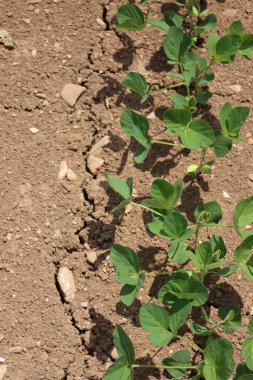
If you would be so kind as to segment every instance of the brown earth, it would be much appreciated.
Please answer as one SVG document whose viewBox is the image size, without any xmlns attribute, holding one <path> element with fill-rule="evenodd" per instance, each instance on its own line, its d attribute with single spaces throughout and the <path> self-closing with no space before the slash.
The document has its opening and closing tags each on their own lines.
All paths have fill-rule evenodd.
<svg viewBox="0 0 253 380">
<path fill-rule="evenodd" d="M 87 168 L 86 160 L 91 147 L 105 135 L 109 135 L 110 142 L 102 153 L 109 172 L 123 177 L 134 176 L 136 191 L 140 197 L 147 194 L 153 177 L 162 177 L 174 182 L 176 178 L 182 177 L 188 164 L 198 159 L 198 154 L 185 155 L 166 148 L 153 149 L 144 165 L 134 166 L 133 161 L 134 144 L 130 143 L 119 127 L 119 114 L 127 106 L 148 114 L 154 111 L 156 118 L 151 122 L 154 133 L 162 129 L 161 117 L 163 109 L 169 105 L 165 92 L 152 99 L 139 108 L 136 97 L 123 91 L 120 82 L 129 70 L 137 70 L 145 74 L 149 82 L 158 87 L 168 83 L 166 60 L 160 50 L 163 33 L 150 29 L 137 33 L 118 32 L 115 28 L 115 11 L 123 1 L 39 0 L 12 0 L 0 2 L 0 26 L 9 32 L 15 44 L 11 51 L 0 45 L 1 86 L 0 91 L 1 133 L 1 236 L 0 271 L 1 291 L 0 314 L 0 355 L 7 365 L 6 380 L 77 380 L 100 379 L 105 369 L 111 361 L 110 353 L 112 346 L 111 334 L 115 324 L 120 323 L 128 331 L 136 346 L 137 356 L 143 362 L 158 361 L 165 356 L 165 349 L 153 359 L 156 350 L 148 343 L 146 334 L 138 327 L 138 310 L 142 301 L 153 299 L 158 285 L 153 282 L 150 293 L 148 283 L 132 307 L 127 308 L 120 304 L 118 296 L 120 286 L 116 284 L 114 272 L 108 259 L 109 249 L 113 241 L 130 246 L 138 251 L 145 269 L 160 269 L 167 265 L 165 244 L 146 232 L 142 211 L 135 210 L 126 215 L 113 215 L 109 212 L 119 199 L 108 188 L 101 174 L 93 176 Z M 234 206 L 241 198 L 252 195 L 253 183 L 248 176 L 253 174 L 252 147 L 248 142 L 235 144 L 229 156 L 216 162 L 213 175 L 205 178 L 199 183 L 186 182 L 181 207 L 191 221 L 195 205 L 215 198 L 222 204 L 225 222 L 230 222 Z M 216 65 L 216 80 L 212 86 L 213 96 L 210 109 L 202 108 L 203 117 L 215 123 L 219 108 L 228 100 L 234 105 L 251 106 L 253 78 L 251 63 L 238 58 L 233 65 Z M 243 308 L 244 325 L 252 311 L 252 285 L 240 274 L 236 274 L 225 284 L 224 279 L 213 285 L 210 307 L 215 310 L 222 302 L 235 303 Z M 209 0 L 209 9 L 218 16 L 221 33 L 234 18 L 242 20 L 247 31 L 252 31 L 252 0 L 233 0 L 221 1 Z M 76 287 L 75 300 L 69 304 L 65 303 L 56 281 L 59 266 L 66 266 L 72 271 Z M 80 84 L 86 90 L 73 109 L 61 99 L 60 92 L 66 83 Z M 58 180 L 59 165 L 64 159 L 77 176 L 76 181 Z M 166 376 L 158 372 L 136 371 L 136 379 L 162 379 Z M 229 232 L 221 231 L 231 252 L 239 240 Z M 153 1 L 154 16 L 159 16 L 170 4 L 160 1 Z M 88 264 L 86 256 L 89 252 L 95 252 L 97 259 L 94 265 Z M 252 133 L 252 115 L 244 128 L 245 133 Z M 239 347 L 243 337 L 238 335 L 234 340 L 239 360 Z M 237 84 L 241 85 L 241 91 L 236 93 L 228 86 Z M 183 345 L 175 344 L 168 348 L 167 353 Z M 33 134 L 30 127 L 39 129 L 39 133 Z M 224 198 L 223 191 L 227 192 L 231 198 Z"/>
</svg>

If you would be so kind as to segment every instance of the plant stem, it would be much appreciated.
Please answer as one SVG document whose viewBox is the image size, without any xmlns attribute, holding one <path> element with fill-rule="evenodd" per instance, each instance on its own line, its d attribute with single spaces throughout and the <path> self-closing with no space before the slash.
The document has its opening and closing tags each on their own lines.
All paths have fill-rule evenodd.
<svg viewBox="0 0 253 380">
<path fill-rule="evenodd" d="M 198 345 L 191 341 L 186 338 L 179 335 L 176 336 L 176 337 L 181 340 L 186 342 L 187 343 L 196 350 L 202 353 L 204 352 Z"/>
<path fill-rule="evenodd" d="M 160 364 L 154 365 L 148 365 L 134 364 L 130 367 L 135 368 L 152 368 L 165 369 L 169 368 L 168 369 L 195 369 L 198 367 L 196 366 L 190 366 L 184 365 L 174 366 L 158 365 Z"/>
<path fill-rule="evenodd" d="M 181 144 L 172 143 L 165 141 L 156 140 L 152 140 L 151 143 L 154 144 L 160 144 L 165 145 L 172 146 L 180 148 L 185 148 L 185 146 Z"/>
<path fill-rule="evenodd" d="M 199 164 L 196 175 L 200 172 L 205 161 L 205 157 L 206 157 L 207 150 L 206 148 L 202 148 L 200 163 Z"/>
<path fill-rule="evenodd" d="M 197 223 L 196 229 L 195 232 L 195 236 L 194 247 L 194 251 L 196 250 L 198 243 L 198 239 L 199 237 L 200 225 L 201 227 L 200 223 Z"/>
<path fill-rule="evenodd" d="M 192 95 L 190 93 L 189 83 L 185 80 L 185 84 L 187 92 L 187 96 L 188 96 Z M 181 64 L 179 64 L 180 70 L 183 76 L 184 76 L 183 71 L 184 73 L 183 66 L 182 64 Z M 183 78 L 185 79 L 185 77 Z"/>
<path fill-rule="evenodd" d="M 164 215 L 148 207 L 138 203 L 132 201 L 131 204 L 135 206 L 138 206 L 157 215 L 160 216 L 162 216 L 163 218 Z"/>
<path fill-rule="evenodd" d="M 145 276 L 164 276 L 169 275 L 167 276 L 171 275 L 171 274 L 173 271 L 169 272 L 145 272 Z"/>
</svg>

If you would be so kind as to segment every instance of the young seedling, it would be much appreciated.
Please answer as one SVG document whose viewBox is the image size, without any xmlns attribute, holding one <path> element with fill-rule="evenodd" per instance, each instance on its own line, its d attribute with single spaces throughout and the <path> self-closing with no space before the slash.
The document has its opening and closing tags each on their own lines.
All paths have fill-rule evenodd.
<svg viewBox="0 0 253 380">
<path fill-rule="evenodd" d="M 163 347 L 176 340 L 182 340 L 202 357 L 197 361 L 191 362 L 191 352 L 187 350 L 181 350 L 157 364 L 143 365 L 135 363 L 135 355 L 132 343 L 122 328 L 118 326 L 114 329 L 113 340 L 114 344 L 119 354 L 119 358 L 106 372 L 103 379 L 112 380 L 119 378 L 123 380 L 132 379 L 134 368 L 158 368 L 166 371 L 174 378 L 181 378 L 186 371 L 191 379 L 202 379 L 211 380 L 215 379 L 226 380 L 230 379 L 235 366 L 233 355 L 233 345 L 228 339 L 222 338 L 217 339 L 215 333 L 222 328 L 226 334 L 232 334 L 239 329 L 248 335 L 242 346 L 242 356 L 245 362 L 238 366 L 233 380 L 242 380 L 250 378 L 245 376 L 253 376 L 253 363 L 252 359 L 253 339 L 253 317 L 250 321 L 246 330 L 241 327 L 241 309 L 235 305 L 223 305 L 219 307 L 217 315 L 218 322 L 210 319 L 205 307 L 208 303 L 209 295 L 209 290 L 206 286 L 205 277 L 221 277 L 225 278 L 235 273 L 238 269 L 242 270 L 246 277 L 253 281 L 253 231 L 244 228 L 253 222 L 253 197 L 243 199 L 236 205 L 233 215 L 233 223 L 229 225 L 221 224 L 222 212 L 219 202 L 213 201 L 197 207 L 194 214 L 196 224 L 189 227 L 189 223 L 183 214 L 175 206 L 182 193 L 182 181 L 177 181 L 175 186 L 163 179 L 156 179 L 151 186 L 151 198 L 143 200 L 140 204 L 133 202 L 131 192 L 124 194 L 129 203 L 139 206 L 152 213 L 153 221 L 147 226 L 152 233 L 167 240 L 169 244 L 168 255 L 175 267 L 170 271 L 164 270 L 160 272 L 148 272 L 142 271 L 139 257 L 132 249 L 116 244 L 112 246 L 110 257 L 116 272 L 118 282 L 122 283 L 123 287 L 120 293 L 120 301 L 129 307 L 134 301 L 144 283 L 147 276 L 164 276 L 168 279 L 158 292 L 158 300 L 160 304 L 154 303 L 145 304 L 140 308 L 139 317 L 141 326 L 148 334 L 149 340 L 157 347 Z M 232 228 L 243 240 L 235 250 L 233 259 L 226 259 L 226 246 L 221 236 L 213 234 L 209 240 L 200 242 L 200 235 L 203 228 Z M 132 180 L 124 181 L 120 179 L 111 177 L 106 174 L 109 185 L 121 195 L 123 182 L 127 188 L 130 181 L 133 187 Z M 202 315 L 202 324 L 196 323 L 192 318 L 194 308 L 199 308 Z M 180 335 L 179 330 L 186 325 L 192 334 L 192 340 Z M 198 346 L 194 341 L 194 336 L 206 337 L 203 346 Z M 187 263 L 187 269 L 181 269 L 180 265 Z"/>
<path fill-rule="evenodd" d="M 211 172 L 211 166 L 215 161 L 205 161 L 207 150 L 212 150 L 216 157 L 220 158 L 226 156 L 231 150 L 233 140 L 239 140 L 243 141 L 245 137 L 239 133 L 249 114 L 249 107 L 232 107 L 230 103 L 226 103 L 220 110 L 219 119 L 221 128 L 215 131 L 208 123 L 201 119 L 193 119 L 193 114 L 195 107 L 195 101 L 193 97 L 185 98 L 177 94 L 171 98 L 175 107 L 165 111 L 164 116 L 164 121 L 167 133 L 171 136 L 176 136 L 180 139 L 179 143 L 168 141 L 152 139 L 149 130 L 150 128 L 148 119 L 144 116 L 132 110 L 123 110 L 120 121 L 121 126 L 127 136 L 132 138 L 137 141 L 140 146 L 134 157 L 135 162 L 139 164 L 143 162 L 147 156 L 152 144 L 161 144 L 171 146 L 179 149 L 200 150 L 201 156 L 199 165 L 193 165 L 188 168 L 188 173 L 195 175 L 201 172 L 208 174 Z M 134 74 L 130 72 L 129 77 Z"/>
<path fill-rule="evenodd" d="M 216 62 L 227 64 L 233 62 L 237 54 L 248 60 L 253 53 L 253 34 L 245 34 L 241 21 L 234 21 L 229 27 L 226 36 L 220 37 L 214 33 L 210 34 L 208 40 L 208 59 L 197 54 L 193 49 L 197 38 L 202 31 L 208 31 L 215 28 L 218 19 L 212 14 L 208 15 L 204 21 L 195 25 L 193 35 L 186 33 L 187 27 L 182 17 L 174 12 L 165 12 L 163 20 L 149 18 L 150 10 L 146 14 L 135 4 L 130 3 L 119 8 L 117 16 L 119 28 L 130 30 L 138 30 L 150 25 L 157 27 L 167 34 L 163 44 L 163 48 L 169 64 L 178 67 L 178 71 L 170 71 L 168 75 L 180 81 L 166 88 L 170 89 L 185 86 L 186 92 L 185 96 L 176 94 L 170 96 L 173 107 L 164 112 L 164 120 L 168 134 L 180 138 L 180 143 L 152 139 L 149 133 L 149 123 L 146 117 L 131 110 L 124 110 L 121 116 L 121 125 L 126 134 L 136 140 L 141 145 L 135 156 L 135 161 L 138 165 L 145 160 L 152 144 L 164 144 L 180 149 L 201 150 L 200 164 L 191 165 L 186 171 L 193 177 L 200 173 L 211 174 L 213 160 L 205 162 L 207 149 L 212 148 L 217 157 L 224 157 L 231 149 L 233 139 L 243 139 L 239 134 L 240 129 L 246 121 L 249 111 L 247 107 L 235 107 L 232 112 L 232 107 L 228 102 L 221 108 L 220 115 L 221 130 L 215 130 L 205 120 L 192 118 L 199 104 L 206 104 L 213 94 L 208 90 L 208 86 L 215 78 L 212 68 Z M 142 99 L 139 102 L 144 103 L 152 92 L 152 85 L 148 84 L 145 77 L 137 72 L 129 72 L 121 84 Z M 197 18 L 202 17 L 199 0 L 191 0 L 185 3 L 192 24 L 193 16 Z M 231 111 L 230 116 L 227 114 L 227 110 Z"/>
</svg>

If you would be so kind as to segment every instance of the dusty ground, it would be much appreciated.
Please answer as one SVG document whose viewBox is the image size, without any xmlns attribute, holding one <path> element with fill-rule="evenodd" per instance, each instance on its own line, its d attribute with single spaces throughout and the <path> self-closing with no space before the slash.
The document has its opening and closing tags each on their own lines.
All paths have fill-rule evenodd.
<svg viewBox="0 0 253 380">
<path fill-rule="evenodd" d="M 147 301 L 155 294 L 155 283 L 149 295 L 147 286 L 138 301 L 128 310 L 118 302 L 118 290 L 113 271 L 107 258 L 112 241 L 128 245 L 140 252 L 144 267 L 162 268 L 167 255 L 159 239 L 150 236 L 145 230 L 142 214 L 139 210 L 121 218 L 108 213 L 117 202 L 115 195 L 109 191 L 102 176 L 94 177 L 87 168 L 86 160 L 91 147 L 105 135 L 109 135 L 110 141 L 103 154 L 109 170 L 125 178 L 131 175 L 135 177 L 135 187 L 139 195 L 147 194 L 152 178 L 161 176 L 173 181 L 184 174 L 185 167 L 198 156 L 180 156 L 174 151 L 162 149 L 150 155 L 144 165 L 133 166 L 133 146 L 119 128 L 119 114 L 126 106 L 138 109 L 136 98 L 122 91 L 120 82 L 128 70 L 139 70 L 155 85 L 162 86 L 166 80 L 166 61 L 159 50 L 163 33 L 151 31 L 136 33 L 123 33 L 115 30 L 114 17 L 117 7 L 123 1 L 39 0 L 3 0 L 0 4 L 0 26 L 9 31 L 15 45 L 12 51 L 0 44 L 0 61 L 1 83 L 0 91 L 1 137 L 1 230 L 0 277 L 1 291 L 0 314 L 0 355 L 7 365 L 7 380 L 79 380 L 100 379 L 105 368 L 111 360 L 110 351 L 112 347 L 111 333 L 115 323 L 121 323 L 130 333 L 135 342 L 138 358 L 148 359 L 155 351 L 147 342 L 146 335 L 138 327 L 138 310 L 141 300 Z M 231 154 L 227 158 L 217 161 L 213 175 L 199 184 L 190 185 L 187 181 L 181 207 L 191 220 L 193 206 L 208 200 L 217 199 L 224 208 L 224 221 L 231 220 L 232 210 L 238 200 L 252 194 L 253 183 L 248 176 L 253 173 L 252 146 L 248 143 L 236 143 Z M 212 86 L 214 94 L 209 111 L 204 110 L 204 116 L 214 121 L 220 107 L 226 100 L 235 105 L 252 105 L 252 63 L 237 59 L 234 65 L 216 67 L 216 80 Z M 236 274 L 227 286 L 220 284 L 214 286 L 211 306 L 215 308 L 224 299 L 242 306 L 245 324 L 252 308 L 252 287 L 241 274 Z M 211 10 L 218 15 L 221 33 L 234 18 L 242 20 L 247 31 L 251 31 L 253 9 L 252 0 L 237 1 L 233 0 L 221 1 L 209 0 Z M 72 271 L 77 291 L 74 302 L 65 304 L 55 280 L 60 266 L 66 266 Z M 86 89 L 73 109 L 61 99 L 60 92 L 66 83 L 79 84 Z M 155 111 L 154 130 L 158 130 L 161 125 L 160 116 L 167 101 L 167 93 L 142 105 L 143 113 Z M 59 165 L 64 159 L 77 176 L 76 181 L 58 180 Z M 154 372 L 136 372 L 136 379 L 163 379 L 164 375 Z M 225 232 L 226 241 L 231 251 L 237 242 L 236 237 Z M 161 1 L 153 1 L 157 15 L 169 5 Z M 93 251 L 98 257 L 94 265 L 88 263 L 86 255 Z M 245 133 L 252 133 L 252 115 L 244 129 Z M 228 86 L 240 84 L 241 91 L 236 93 Z M 30 131 L 32 127 L 40 130 L 35 135 Z M 229 192 L 230 198 L 224 198 L 223 191 Z M 241 337 L 235 341 L 238 349 Z M 106 22 L 103 26 L 97 17 Z"/>
</svg>

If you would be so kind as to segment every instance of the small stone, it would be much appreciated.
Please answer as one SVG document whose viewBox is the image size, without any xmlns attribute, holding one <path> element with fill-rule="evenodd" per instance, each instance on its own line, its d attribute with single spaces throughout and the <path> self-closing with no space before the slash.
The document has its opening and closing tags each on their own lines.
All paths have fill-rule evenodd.
<svg viewBox="0 0 253 380">
<path fill-rule="evenodd" d="M 110 140 L 109 136 L 107 135 L 105 136 L 100 140 L 96 143 L 94 144 L 90 151 L 90 154 L 99 154 L 105 146 L 109 144 Z"/>
<path fill-rule="evenodd" d="M 88 302 L 84 302 L 86 301 L 82 302 L 81 303 L 81 307 L 86 309 L 87 307 L 88 309 Z"/>
<path fill-rule="evenodd" d="M 223 197 L 227 199 L 230 199 L 231 198 L 229 194 L 225 191 L 223 191 Z"/>
<path fill-rule="evenodd" d="M 248 140 L 248 144 L 251 145 L 253 145 L 253 138 L 249 138 Z"/>
<path fill-rule="evenodd" d="M 248 132 L 247 134 L 246 132 L 246 137 L 248 138 L 252 137 L 252 133 Z"/>
<path fill-rule="evenodd" d="M 2 334 L 0 334 L 0 342 L 6 337 Z"/>
<path fill-rule="evenodd" d="M 10 48 L 10 49 L 14 47 L 14 44 L 10 35 L 9 32 L 3 29 L 0 29 L 0 44 L 2 43 L 6 48 Z"/>
<path fill-rule="evenodd" d="M 8 241 L 11 241 L 12 237 L 12 234 L 10 233 L 8 233 L 6 237 Z M 1 338 L 0 339 L 1 342 Z M 1 334 L 0 336 L 1 337 Z"/>
<path fill-rule="evenodd" d="M 97 24 L 103 28 L 105 30 L 107 26 L 106 24 L 101 18 L 97 17 L 96 20 Z"/>
<path fill-rule="evenodd" d="M 241 86 L 239 85 L 230 85 L 229 87 L 233 92 L 238 93 L 241 91 Z"/>
<path fill-rule="evenodd" d="M 1 357 L 0 358 L 0 364 L 4 364 L 5 362 L 5 358 Z"/>
<path fill-rule="evenodd" d="M 75 173 L 69 168 L 68 169 L 67 174 L 67 178 L 69 181 L 73 181 L 76 180 L 77 177 Z"/>
<path fill-rule="evenodd" d="M 73 275 L 71 271 L 66 267 L 61 267 L 58 272 L 57 279 L 60 289 L 65 301 L 69 303 L 73 301 L 75 297 L 75 294 L 76 290 Z"/>
<path fill-rule="evenodd" d="M 234 17 L 237 15 L 237 9 L 226 9 L 222 14 L 225 16 L 233 18 Z"/>
<path fill-rule="evenodd" d="M 85 90 L 85 88 L 81 86 L 70 83 L 65 85 L 61 92 L 61 97 L 72 107 L 75 105 L 78 99 Z"/>
<path fill-rule="evenodd" d="M 248 177 L 249 177 L 250 181 L 253 181 L 253 173 L 250 173 Z M 8 239 L 8 234 L 7 237 Z"/>
<path fill-rule="evenodd" d="M 36 127 L 31 127 L 30 130 L 33 134 L 35 134 L 39 132 L 39 129 L 35 128 Z"/>
<path fill-rule="evenodd" d="M 58 175 L 58 179 L 59 181 L 65 178 L 68 172 L 67 162 L 65 160 L 61 162 L 60 165 Z"/>
<path fill-rule="evenodd" d="M 96 174 L 99 169 L 101 168 L 104 163 L 104 161 L 103 159 L 90 154 L 87 159 L 87 166 L 90 171 L 92 174 Z"/>
<path fill-rule="evenodd" d="M 20 346 L 14 346 L 16 347 L 11 347 L 9 350 L 10 353 L 20 354 L 23 350 L 24 349 Z"/>
<path fill-rule="evenodd" d="M 28 18 L 23 18 L 22 20 L 25 24 L 29 25 L 31 22 L 32 21 Z"/>
<path fill-rule="evenodd" d="M 36 49 L 33 49 L 31 53 L 32 57 L 35 58 L 37 54 L 37 53 Z"/>
<path fill-rule="evenodd" d="M 90 252 L 88 252 L 87 255 L 87 262 L 93 265 L 93 263 L 94 265 L 97 259 L 97 255 L 96 252 L 92 251 Z"/>
<path fill-rule="evenodd" d="M 152 120 L 156 119 L 156 116 L 154 112 L 151 112 L 151 113 L 147 115 L 147 119 Z"/>
<path fill-rule="evenodd" d="M 1 365 L 0 368 L 0 380 L 3 380 L 7 372 L 7 365 Z"/>
<path fill-rule="evenodd" d="M 116 348 L 114 347 L 112 350 L 110 355 L 113 360 L 117 360 L 119 357 L 118 353 Z"/>
</svg>

